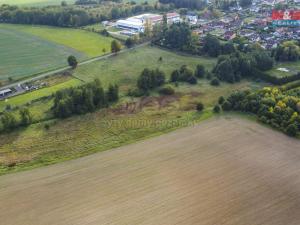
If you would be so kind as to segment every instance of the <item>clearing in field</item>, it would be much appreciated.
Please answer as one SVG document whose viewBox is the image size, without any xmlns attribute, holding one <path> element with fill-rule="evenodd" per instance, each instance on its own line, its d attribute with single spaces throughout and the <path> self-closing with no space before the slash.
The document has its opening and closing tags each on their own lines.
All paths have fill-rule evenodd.
<svg viewBox="0 0 300 225">
<path fill-rule="evenodd" d="M 72 54 L 78 57 L 79 59 L 84 58 L 83 54 L 70 48 L 47 41 L 40 38 L 20 31 L 16 29 L 9 29 L 14 25 L 8 25 L 0 24 L 0 81 L 9 79 L 7 78 L 18 79 L 30 75 L 59 67 L 66 66 L 67 64 L 66 60 L 69 55 Z"/>
<path fill-rule="evenodd" d="M 274 67 L 274 68 L 268 71 L 268 73 L 274 76 L 279 78 L 284 77 L 291 76 L 297 74 L 300 70 L 300 62 L 283 62 L 281 63 L 277 63 Z"/>
<path fill-rule="evenodd" d="M 270 129 L 244 119 L 228 117 L 221 117 L 165 135 L 135 144 L 72 161 L 26 172 L 0 177 L 0 214 L 1 222 L 6 225 L 40 224 L 57 225 L 71 224 L 76 225 L 122 224 L 139 225 L 172 225 L 176 224 L 193 225 L 251 225 L 255 224 L 272 225 L 299 225 L 300 217 L 300 204 L 299 200 L 300 190 L 300 156 L 299 152 L 300 142 Z"/>
</svg>

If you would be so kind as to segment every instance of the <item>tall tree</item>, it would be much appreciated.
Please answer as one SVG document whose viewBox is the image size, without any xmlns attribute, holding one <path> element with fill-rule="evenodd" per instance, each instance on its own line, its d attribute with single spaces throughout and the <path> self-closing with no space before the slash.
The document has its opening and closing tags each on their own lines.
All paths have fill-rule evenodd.
<svg viewBox="0 0 300 225">
<path fill-rule="evenodd" d="M 119 41 L 115 40 L 114 39 L 111 43 L 111 52 L 116 54 L 117 53 L 121 50 L 121 45 Z"/>
</svg>

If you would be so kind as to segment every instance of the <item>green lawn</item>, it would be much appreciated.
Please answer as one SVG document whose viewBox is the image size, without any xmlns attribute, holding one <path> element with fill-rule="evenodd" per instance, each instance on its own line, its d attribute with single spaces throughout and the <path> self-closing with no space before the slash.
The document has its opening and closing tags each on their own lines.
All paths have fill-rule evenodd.
<svg viewBox="0 0 300 225">
<path fill-rule="evenodd" d="M 33 35 L 48 41 L 64 46 L 71 48 L 86 55 L 88 57 L 93 57 L 105 54 L 102 49 L 106 49 L 106 53 L 110 51 L 110 46 L 113 39 L 109 37 L 105 37 L 95 33 L 79 29 L 63 28 L 43 26 L 38 26 L 16 25 L 9 25 L 10 27 L 26 33 L 30 35 Z"/>
<path fill-rule="evenodd" d="M 281 77 L 290 76 L 295 74 L 299 72 L 300 72 L 300 60 L 296 62 L 286 62 L 278 63 L 274 66 L 275 67 L 267 72 L 272 75 L 277 77 Z M 288 72 L 278 70 L 278 68 L 285 68 L 289 70 Z"/>
<path fill-rule="evenodd" d="M 81 59 L 86 58 L 83 54 L 71 48 L 47 41 L 35 36 L 23 32 L 15 28 L 20 26 L 1 24 L 0 25 L 0 81 L 7 80 L 8 78 L 19 79 L 26 76 L 45 71 L 59 67 L 66 66 L 67 64 L 66 58 L 72 54 Z"/>
</svg>

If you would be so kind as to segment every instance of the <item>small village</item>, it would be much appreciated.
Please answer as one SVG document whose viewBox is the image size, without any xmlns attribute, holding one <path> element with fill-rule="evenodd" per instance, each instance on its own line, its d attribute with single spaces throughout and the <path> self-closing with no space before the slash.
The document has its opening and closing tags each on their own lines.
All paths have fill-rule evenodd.
<svg viewBox="0 0 300 225">
<path fill-rule="evenodd" d="M 238 5 L 235 7 L 229 7 L 229 11 L 223 12 L 217 18 L 213 16 L 211 10 L 204 13 L 199 13 L 195 11 L 188 11 L 184 14 L 175 12 L 166 13 L 167 21 L 169 23 L 186 22 L 190 24 L 195 34 L 199 35 L 199 39 L 202 40 L 207 34 L 211 34 L 224 41 L 228 41 L 233 39 L 239 37 L 251 43 L 259 43 L 263 48 L 268 49 L 276 48 L 281 42 L 288 40 L 297 40 L 300 36 L 300 26 L 276 26 L 271 19 L 272 10 L 275 2 L 270 0 L 260 1 L 252 1 L 252 6 L 244 9 Z M 163 22 L 163 15 L 147 13 L 125 19 L 121 19 L 115 22 L 108 22 L 111 26 L 121 29 L 120 34 L 130 36 L 132 36 L 138 33 L 143 33 L 147 24 L 153 27 L 157 24 Z M 295 7 L 300 8 L 300 1 L 295 1 Z"/>
</svg>

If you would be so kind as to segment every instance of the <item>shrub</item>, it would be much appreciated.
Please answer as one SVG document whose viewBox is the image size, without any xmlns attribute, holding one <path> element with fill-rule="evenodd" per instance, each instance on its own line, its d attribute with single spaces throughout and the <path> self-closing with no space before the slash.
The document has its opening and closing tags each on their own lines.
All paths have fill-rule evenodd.
<svg viewBox="0 0 300 225">
<path fill-rule="evenodd" d="M 49 130 L 50 129 L 50 125 L 49 124 L 45 124 L 44 126 L 45 130 Z"/>
<path fill-rule="evenodd" d="M 146 94 L 141 90 L 137 88 L 133 89 L 129 89 L 127 95 L 131 97 L 140 97 Z"/>
<path fill-rule="evenodd" d="M 197 80 L 195 76 L 192 76 L 188 78 L 187 81 L 188 83 L 193 84 L 197 84 Z"/>
<path fill-rule="evenodd" d="M 209 72 L 207 72 L 206 77 L 207 80 L 211 80 L 212 78 L 212 74 Z"/>
<path fill-rule="evenodd" d="M 198 78 L 204 78 L 205 74 L 205 70 L 204 66 L 199 64 L 200 65 L 197 65 L 195 72 L 195 76 Z"/>
<path fill-rule="evenodd" d="M 232 107 L 230 103 L 227 101 L 225 101 L 222 105 L 222 109 L 225 111 L 230 111 Z"/>
<path fill-rule="evenodd" d="M 162 95 L 172 95 L 176 92 L 175 91 L 171 86 L 167 86 L 162 88 L 159 90 L 159 93 Z"/>
<path fill-rule="evenodd" d="M 213 109 L 213 112 L 218 113 L 220 113 L 221 109 L 219 105 L 215 105 Z"/>
<path fill-rule="evenodd" d="M 10 106 L 9 104 L 5 106 L 5 111 L 10 111 L 12 109 L 11 104 Z"/>
<path fill-rule="evenodd" d="M 78 63 L 76 57 L 72 55 L 70 56 L 69 56 L 67 60 L 70 67 L 71 66 L 73 69 L 76 68 Z"/>
<path fill-rule="evenodd" d="M 226 99 L 222 96 L 220 96 L 218 100 L 219 105 L 220 104 L 223 104 L 225 100 Z"/>
<path fill-rule="evenodd" d="M 291 124 L 287 127 L 286 132 L 289 136 L 295 137 L 297 134 L 298 129 L 296 124 Z"/>
<path fill-rule="evenodd" d="M 219 86 L 220 85 L 220 81 L 216 78 L 215 78 L 209 83 L 213 86 Z"/>
<path fill-rule="evenodd" d="M 197 103 L 196 108 L 197 111 L 199 112 L 203 111 L 204 107 L 204 104 L 202 102 L 198 102 L 200 103 Z"/>
<path fill-rule="evenodd" d="M 131 38 L 127 38 L 125 42 L 126 47 L 129 48 L 133 47 L 134 43 L 134 40 Z"/>
<path fill-rule="evenodd" d="M 180 76 L 180 72 L 178 70 L 174 70 L 171 74 L 171 78 L 170 79 L 171 82 L 175 82 L 179 81 Z"/>
</svg>

